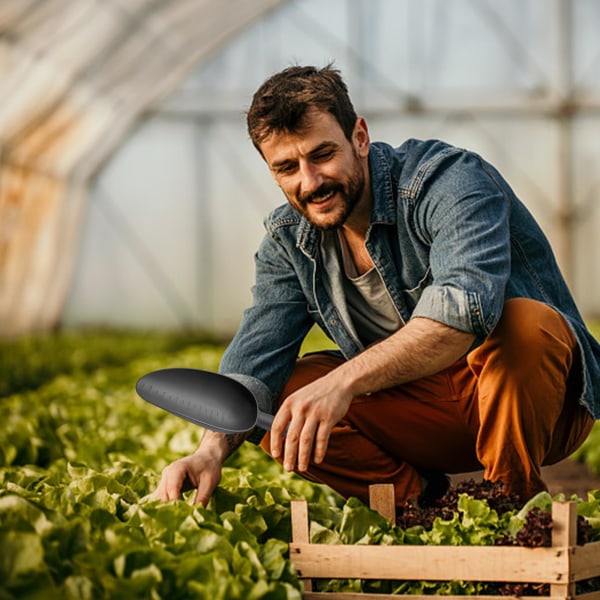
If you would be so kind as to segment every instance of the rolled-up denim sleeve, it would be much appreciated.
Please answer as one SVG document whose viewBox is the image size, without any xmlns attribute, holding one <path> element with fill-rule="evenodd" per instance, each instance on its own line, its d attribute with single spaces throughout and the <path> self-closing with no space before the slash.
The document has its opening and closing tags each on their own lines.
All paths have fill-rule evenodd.
<svg viewBox="0 0 600 600">
<path fill-rule="evenodd" d="M 474 333 L 478 335 L 484 335 L 489 332 L 485 322 L 481 318 L 483 313 L 479 300 L 479 295 L 475 292 L 468 291 L 447 285 L 431 285 L 425 289 L 413 313 L 412 317 L 425 317 L 445 324 L 457 330 Z M 489 317 L 493 318 L 495 313 L 490 313 Z"/>
<path fill-rule="evenodd" d="M 473 333 L 479 337 L 485 337 L 495 326 L 503 309 L 506 285 L 510 274 L 511 256 L 510 229 L 510 189 L 497 172 L 475 154 L 463 152 L 439 167 L 423 185 L 415 199 L 414 214 L 416 227 L 422 239 L 426 239 L 431 247 L 429 256 L 432 278 L 431 284 L 425 288 L 414 309 L 412 316 L 430 318 L 459 330 Z"/>
</svg>

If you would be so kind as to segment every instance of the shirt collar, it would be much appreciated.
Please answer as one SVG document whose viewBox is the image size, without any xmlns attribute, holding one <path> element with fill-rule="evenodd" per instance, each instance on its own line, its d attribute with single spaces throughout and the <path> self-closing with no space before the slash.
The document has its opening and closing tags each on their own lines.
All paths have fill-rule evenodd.
<svg viewBox="0 0 600 600">
<path fill-rule="evenodd" d="M 371 179 L 371 188 L 373 200 L 373 205 L 370 224 L 387 224 L 392 225 L 396 223 L 396 214 L 397 216 L 395 197 L 391 166 L 384 150 L 386 146 L 375 143 L 370 145 L 369 158 L 369 167 Z"/>
</svg>

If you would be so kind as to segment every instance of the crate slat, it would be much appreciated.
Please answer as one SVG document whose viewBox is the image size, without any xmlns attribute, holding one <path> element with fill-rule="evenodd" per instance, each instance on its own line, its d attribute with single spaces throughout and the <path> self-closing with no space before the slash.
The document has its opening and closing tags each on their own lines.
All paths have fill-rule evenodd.
<svg viewBox="0 0 600 600">
<path fill-rule="evenodd" d="M 578 594 L 576 597 L 577 600 L 600 600 L 600 591 L 593 591 L 595 592 L 590 592 L 582 594 Z"/>
<path fill-rule="evenodd" d="M 299 544 L 292 542 L 290 546 L 290 555 L 300 576 L 311 578 L 345 578 L 407 580 L 448 580 L 503 581 L 536 583 L 567 582 L 569 578 L 569 556 L 567 551 L 553 548 L 527 548 L 506 546 L 492 547 L 468 546 L 387 546 Z"/>
<path fill-rule="evenodd" d="M 403 595 L 393 594 L 384 594 L 341 592 L 309 592 L 303 594 L 303 600 L 398 600 Z M 440 600 L 482 600 L 510 600 L 510 597 L 497 595 L 443 595 Z M 565 600 L 563 598 L 547 596 L 543 597 L 537 596 L 519 596 L 519 600 Z M 410 594 L 410 600 L 432 600 L 433 595 L 426 595 Z M 596 598 L 595 593 L 588 595 L 577 596 L 577 600 L 600 600 L 600 592 Z"/>
<path fill-rule="evenodd" d="M 581 546 L 577 546 L 572 549 L 571 565 L 572 577 L 576 581 L 600 576 L 600 542 L 593 542 Z"/>
</svg>

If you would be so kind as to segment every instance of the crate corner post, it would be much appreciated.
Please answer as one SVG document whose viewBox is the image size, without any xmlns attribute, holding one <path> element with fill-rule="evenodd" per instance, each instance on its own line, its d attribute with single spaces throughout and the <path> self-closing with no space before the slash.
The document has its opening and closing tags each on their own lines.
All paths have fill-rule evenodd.
<svg viewBox="0 0 600 600">
<path fill-rule="evenodd" d="M 570 579 L 571 571 L 570 567 L 571 549 L 577 544 L 577 507 L 575 502 L 562 502 L 554 501 L 552 504 L 552 521 L 553 525 L 552 534 L 552 547 L 555 548 L 557 553 L 564 553 L 565 559 L 568 563 L 567 575 L 563 581 L 552 583 L 550 587 L 550 596 L 553 598 L 575 598 L 576 594 L 576 583 Z"/>
<path fill-rule="evenodd" d="M 293 545 L 295 544 L 310 544 L 310 536 L 308 510 L 308 505 L 306 500 L 292 500 L 290 508 L 291 515 L 292 537 L 293 544 L 290 549 L 290 553 L 297 552 L 302 551 Z M 304 592 L 312 592 L 312 580 L 308 578 L 303 580 Z M 298 575 L 301 579 L 303 576 L 301 572 L 298 572 Z M 291 556 L 292 561 L 293 563 L 293 556 Z"/>
</svg>

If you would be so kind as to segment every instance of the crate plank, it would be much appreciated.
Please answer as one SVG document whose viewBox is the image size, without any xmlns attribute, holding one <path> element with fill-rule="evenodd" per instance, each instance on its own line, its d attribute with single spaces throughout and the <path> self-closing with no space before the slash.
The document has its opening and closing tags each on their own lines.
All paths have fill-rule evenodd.
<svg viewBox="0 0 600 600">
<path fill-rule="evenodd" d="M 461 546 L 385 546 L 300 544 L 292 542 L 290 546 L 290 556 L 301 577 L 318 578 L 349 578 L 376 579 L 504 581 L 537 583 L 569 581 L 569 554 L 567 549 L 541 548 Z"/>
<path fill-rule="evenodd" d="M 356 593 L 348 592 L 309 592 L 303 594 L 303 600 L 398 600 L 403 595 L 389 594 Z M 444 600 L 472 600 L 508 600 L 511 597 L 495 595 L 472 595 L 468 596 L 462 595 L 444 595 L 440 597 Z M 565 600 L 548 596 L 543 597 L 539 596 L 520 596 L 518 600 Z M 409 595 L 410 600 L 432 600 L 432 595 L 414 595 Z M 590 593 L 590 597 L 584 596 L 578 596 L 576 600 L 600 600 L 600 596 L 592 598 Z"/>
<path fill-rule="evenodd" d="M 600 600 L 600 591 L 594 591 L 596 592 L 591 592 L 583 594 L 578 594 L 576 597 L 577 600 Z"/>
<path fill-rule="evenodd" d="M 572 549 L 571 565 L 572 577 L 575 581 L 596 577 L 600 577 L 600 542 L 593 542 L 581 546 L 577 546 Z"/>
</svg>

